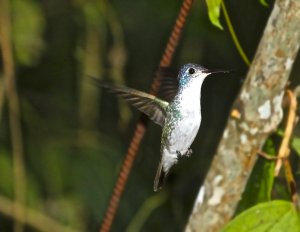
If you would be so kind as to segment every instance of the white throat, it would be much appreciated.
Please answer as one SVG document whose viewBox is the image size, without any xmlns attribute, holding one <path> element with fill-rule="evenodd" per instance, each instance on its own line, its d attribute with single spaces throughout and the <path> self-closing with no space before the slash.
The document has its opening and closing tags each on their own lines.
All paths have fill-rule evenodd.
<svg viewBox="0 0 300 232">
<path fill-rule="evenodd" d="M 187 102 L 191 102 L 195 103 L 199 101 L 200 101 L 201 95 L 201 88 L 204 80 L 207 74 L 206 73 L 204 77 L 203 73 L 202 76 L 199 76 L 191 79 L 183 88 L 179 90 L 179 92 L 178 96 L 180 97 L 180 101 Z"/>
</svg>

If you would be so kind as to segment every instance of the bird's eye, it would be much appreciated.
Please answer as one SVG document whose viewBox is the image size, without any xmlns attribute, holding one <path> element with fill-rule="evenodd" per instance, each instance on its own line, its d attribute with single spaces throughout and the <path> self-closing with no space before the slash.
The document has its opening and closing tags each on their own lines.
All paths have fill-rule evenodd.
<svg viewBox="0 0 300 232">
<path fill-rule="evenodd" d="M 188 70 L 189 74 L 194 74 L 195 73 L 195 69 L 193 68 L 189 68 Z"/>
</svg>

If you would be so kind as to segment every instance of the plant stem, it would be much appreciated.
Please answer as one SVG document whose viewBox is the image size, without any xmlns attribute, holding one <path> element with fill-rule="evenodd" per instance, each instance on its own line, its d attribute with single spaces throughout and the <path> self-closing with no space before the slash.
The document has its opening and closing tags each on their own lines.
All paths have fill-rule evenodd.
<svg viewBox="0 0 300 232">
<path fill-rule="evenodd" d="M 14 183 L 14 187 L 15 199 L 16 203 L 24 205 L 26 196 L 26 185 L 25 170 L 23 148 L 23 143 L 20 119 L 20 107 L 19 100 L 15 85 L 15 66 L 13 56 L 12 46 L 11 41 L 11 26 L 10 3 L 8 0 L 1 0 L 0 3 L 0 42 L 2 50 L 4 77 L 5 92 L 8 103 L 9 125 L 11 140 L 13 163 Z M 24 228 L 23 227 L 23 222 L 25 217 L 24 210 L 18 207 L 14 207 L 14 213 L 16 217 L 20 218 L 20 220 L 15 222 L 14 227 L 14 232 L 22 232 Z"/>
<path fill-rule="evenodd" d="M 222 12 L 223 10 L 225 20 L 229 30 L 230 34 L 235 45 L 241 57 L 248 67 L 251 64 L 248 58 L 240 44 L 240 43 L 237 37 L 232 24 L 226 8 L 224 1 L 221 2 Z"/>
</svg>

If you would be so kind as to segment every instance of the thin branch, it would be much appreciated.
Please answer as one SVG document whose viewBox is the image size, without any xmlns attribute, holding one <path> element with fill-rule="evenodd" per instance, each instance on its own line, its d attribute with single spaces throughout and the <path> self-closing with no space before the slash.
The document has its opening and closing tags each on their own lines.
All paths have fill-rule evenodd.
<svg viewBox="0 0 300 232">
<path fill-rule="evenodd" d="M 270 155 L 266 153 L 263 151 L 257 151 L 258 155 L 259 155 L 267 160 L 272 161 L 278 160 L 278 157 L 274 156 L 275 155 Z"/>
<path fill-rule="evenodd" d="M 12 202 L 8 199 L 2 196 L 0 196 L 0 212 L 5 215 L 14 219 L 22 224 L 26 224 L 26 225 L 30 226 L 39 231 L 48 232 L 77 232 L 77 231 L 69 227 L 62 225 L 55 220 L 39 212 L 32 209 L 29 209 L 20 204 L 16 202 Z M 17 207 L 20 211 L 26 212 L 26 216 L 25 218 L 19 215 L 20 214 L 15 214 L 14 211 Z"/>
<path fill-rule="evenodd" d="M 241 45 L 237 37 L 232 24 L 228 13 L 225 5 L 224 1 L 221 1 L 221 5 L 225 20 L 229 30 L 230 34 L 235 45 L 241 57 L 248 67 L 251 63 L 250 62 Z"/>
<path fill-rule="evenodd" d="M 26 186 L 25 167 L 24 163 L 23 144 L 20 120 L 20 111 L 19 100 L 15 85 L 15 67 L 13 56 L 12 46 L 11 41 L 11 25 L 10 4 L 10 0 L 0 0 L 0 34 L 1 32 L 0 41 L 2 50 L 3 64 L 5 87 L 5 93 L 7 97 L 8 104 L 9 118 L 9 124 L 12 147 L 13 159 L 14 184 L 14 188 L 15 198 L 16 202 L 23 205 L 25 202 Z M 15 232 L 19 232 L 23 231 L 23 227 L 20 221 L 24 221 L 25 216 L 24 211 L 20 208 L 15 208 L 15 213 L 18 218 L 24 218 L 16 223 L 14 228 Z"/>
<path fill-rule="evenodd" d="M 297 100 L 295 95 L 291 90 L 287 90 L 286 93 L 289 100 L 289 109 L 286 127 L 284 133 L 281 145 L 280 146 L 277 158 L 278 158 L 277 162 L 276 163 L 274 174 L 276 176 L 278 176 L 283 162 L 283 158 L 287 158 L 288 154 L 290 153 L 285 151 L 289 150 L 289 146 L 293 129 L 295 125 L 296 116 L 297 104 Z"/>
<path fill-rule="evenodd" d="M 296 124 L 297 99 L 295 93 L 288 89 L 286 92 L 287 99 L 288 97 L 289 107 L 287 121 L 286 126 L 280 146 L 279 151 L 277 156 L 273 156 L 269 155 L 262 151 L 258 151 L 258 154 L 265 158 L 269 160 L 277 160 L 276 165 L 274 169 L 274 176 L 278 176 L 283 163 L 284 166 L 285 175 L 289 190 L 291 194 L 291 198 L 295 206 L 298 206 L 298 197 L 296 189 L 296 183 L 292 171 L 289 159 L 288 158 L 290 154 L 290 147 L 289 149 L 291 137 L 294 128 Z"/>
<path fill-rule="evenodd" d="M 106 232 L 110 231 L 112 223 L 115 217 L 116 212 L 119 205 L 119 202 L 125 188 L 126 183 L 138 150 L 141 142 L 144 136 L 146 130 L 146 126 L 148 119 L 141 115 L 141 118 L 137 124 L 134 134 L 130 143 L 126 154 L 117 180 L 102 223 L 100 230 L 100 232 Z M 183 3 L 167 44 L 166 48 L 164 52 L 161 60 L 159 66 L 163 66 L 165 67 L 170 65 L 175 51 L 177 47 L 186 19 L 192 6 L 193 0 L 183 0 Z M 150 93 L 155 95 L 157 92 L 160 85 L 160 76 L 158 70 L 153 81 L 151 88 Z"/>
<path fill-rule="evenodd" d="M 296 116 L 297 108 L 297 98 L 295 93 L 290 90 L 286 90 L 286 94 L 288 98 L 289 106 L 287 121 L 286 126 L 282 140 L 279 150 L 277 158 L 278 158 L 276 164 L 274 172 L 274 175 L 277 176 L 279 175 L 282 164 L 284 167 L 286 180 L 287 180 L 288 187 L 291 194 L 291 198 L 295 206 L 298 206 L 298 197 L 296 189 L 296 184 L 292 171 L 291 167 L 290 162 L 288 158 L 290 154 L 290 142 L 293 130 L 296 124 L 296 120 L 297 114 Z"/>
<path fill-rule="evenodd" d="M 289 190 L 291 194 L 291 197 L 292 201 L 297 208 L 298 206 L 298 211 L 299 209 L 299 199 L 297 191 L 296 182 L 293 175 L 291 166 L 289 160 L 285 159 L 283 165 L 284 163 L 284 166 L 285 174 Z M 288 154 L 290 152 L 289 149 L 287 150 Z"/>
<path fill-rule="evenodd" d="M 194 209 L 191 215 L 186 228 L 187 232 L 194 231 L 209 232 L 219 231 L 233 216 L 246 184 L 257 158 L 257 150 L 261 150 L 262 146 L 269 135 L 275 130 L 282 119 L 283 114 L 281 105 L 286 85 L 295 59 L 300 46 L 300 0 L 276 0 L 274 7 L 270 16 L 263 35 L 241 91 L 233 106 L 233 110 L 238 110 L 240 117 L 233 117 L 229 118 L 220 143 L 213 161 L 204 183 L 201 187 L 194 205 Z"/>
</svg>

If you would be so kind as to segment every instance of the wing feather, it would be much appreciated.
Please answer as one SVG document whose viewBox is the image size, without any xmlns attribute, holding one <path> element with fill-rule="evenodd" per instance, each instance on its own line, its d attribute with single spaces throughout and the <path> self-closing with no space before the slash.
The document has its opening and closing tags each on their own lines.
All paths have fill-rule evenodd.
<svg viewBox="0 0 300 232">
<path fill-rule="evenodd" d="M 169 68 L 164 67 L 160 67 L 160 68 L 157 74 L 158 75 L 161 82 L 160 88 L 159 89 L 158 96 L 162 99 L 168 102 L 171 102 L 174 98 L 178 92 L 178 87 L 179 83 L 178 82 L 177 77 L 174 71 Z"/>
<path fill-rule="evenodd" d="M 166 114 L 166 109 L 169 103 L 158 98 L 150 94 L 130 88 L 123 86 L 114 86 L 102 83 L 102 82 L 97 81 L 100 86 L 101 86 L 108 89 L 112 92 L 120 96 L 139 110 L 144 113 L 152 120 L 159 125 L 162 126 L 164 125 Z"/>
</svg>

